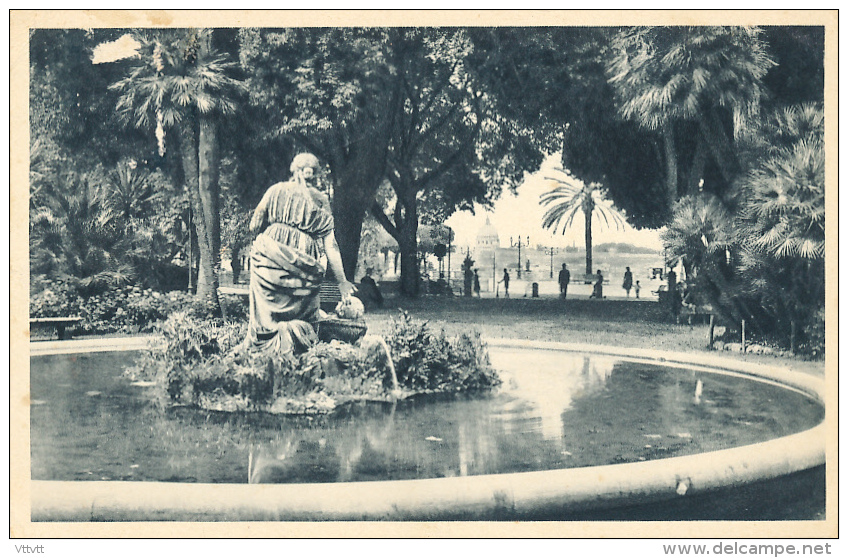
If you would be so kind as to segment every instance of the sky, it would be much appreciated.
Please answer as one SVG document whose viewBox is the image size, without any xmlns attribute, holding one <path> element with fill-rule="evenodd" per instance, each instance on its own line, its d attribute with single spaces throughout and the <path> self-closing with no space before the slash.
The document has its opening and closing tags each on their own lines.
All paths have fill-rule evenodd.
<svg viewBox="0 0 848 558">
<path fill-rule="evenodd" d="M 141 46 L 131 35 L 126 34 L 114 41 L 100 44 L 93 51 L 92 63 L 97 64 L 111 62 L 138 55 L 137 49 Z"/>
<path fill-rule="evenodd" d="M 526 175 L 524 182 L 517 189 L 517 195 L 505 190 L 494 204 L 493 211 L 489 212 L 481 207 L 475 207 L 475 214 L 465 211 L 455 213 L 445 223 L 455 231 L 455 245 L 462 247 L 475 245 L 477 233 L 488 217 L 497 230 L 502 247 L 509 247 L 510 237 L 529 236 L 531 245 L 539 245 L 562 247 L 574 245 L 581 249 L 584 245 L 584 220 L 581 213 L 574 220 L 571 227 L 563 235 L 560 228 L 555 236 L 550 230 L 542 228 L 541 224 L 546 208 L 539 203 L 539 198 L 542 193 L 553 187 L 554 183 L 544 178 L 559 163 L 559 153 L 548 157 L 537 172 Z M 661 251 L 662 247 L 658 230 L 637 230 L 627 225 L 624 230 L 607 229 L 596 219 L 593 223 L 593 245 L 614 242 L 628 243 Z"/>
</svg>

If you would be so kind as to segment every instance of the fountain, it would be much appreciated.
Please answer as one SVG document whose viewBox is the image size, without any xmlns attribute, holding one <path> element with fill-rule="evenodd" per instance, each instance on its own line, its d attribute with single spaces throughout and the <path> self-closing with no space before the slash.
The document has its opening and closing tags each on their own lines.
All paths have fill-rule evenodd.
<svg viewBox="0 0 848 558">
<path fill-rule="evenodd" d="M 748 494 L 755 502 L 763 492 L 749 493 L 765 481 L 819 473 L 824 462 L 823 381 L 776 368 L 713 357 L 567 344 L 488 339 L 491 362 L 504 379 L 500 392 L 484 397 L 445 396 L 380 403 L 353 403 L 323 417 L 279 417 L 209 412 L 187 408 L 155 409 L 138 392 L 151 387 L 130 385 L 113 367 L 129 354 L 62 355 L 87 347 L 43 343 L 32 346 L 32 521 L 125 521 L 367 520 L 643 518 L 653 509 L 681 510 L 715 494 Z M 116 432 L 102 445 L 103 419 L 133 430 Z M 260 479 L 262 486 L 245 483 L 261 462 L 273 464 Z M 112 350 L 102 341 L 90 341 L 95 350 Z M 138 498 L 138 481 L 144 481 L 144 499 Z"/>
</svg>

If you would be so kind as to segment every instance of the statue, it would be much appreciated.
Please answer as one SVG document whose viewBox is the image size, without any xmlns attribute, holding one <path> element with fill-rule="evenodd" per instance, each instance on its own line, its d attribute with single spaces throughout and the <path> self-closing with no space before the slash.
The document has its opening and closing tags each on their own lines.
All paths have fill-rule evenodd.
<svg viewBox="0 0 848 558">
<path fill-rule="evenodd" d="M 320 190 L 318 178 L 319 162 L 313 154 L 301 153 L 294 158 L 290 167 L 292 178 L 288 181 L 275 184 L 268 189 L 255 210 L 249 225 L 250 232 L 260 232 L 252 246 L 250 258 L 250 309 L 249 330 L 242 346 L 251 350 L 286 353 L 307 348 L 317 341 L 315 325 L 323 316 L 320 307 L 320 287 L 326 271 L 320 258 L 324 255 L 332 278 L 338 282 L 343 303 L 356 289 L 346 278 L 334 233 L 334 222 L 328 196 Z"/>
</svg>

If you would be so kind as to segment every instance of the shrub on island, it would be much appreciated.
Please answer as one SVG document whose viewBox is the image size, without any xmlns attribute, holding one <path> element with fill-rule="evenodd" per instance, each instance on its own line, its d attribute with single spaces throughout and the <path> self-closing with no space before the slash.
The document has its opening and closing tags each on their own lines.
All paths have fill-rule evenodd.
<svg viewBox="0 0 848 558">
<path fill-rule="evenodd" d="M 228 411 L 260 411 L 285 414 L 314 414 L 330 412 L 338 406 L 351 401 L 390 401 L 423 394 L 487 391 L 500 385 L 500 379 L 490 365 L 487 350 L 478 333 L 469 333 L 450 338 L 442 331 L 435 333 L 423 322 L 403 313 L 393 321 L 391 331 L 384 339 L 368 334 L 357 345 L 338 341 L 320 342 L 298 354 L 266 354 L 249 352 L 239 346 L 246 332 L 246 325 L 202 320 L 180 311 L 156 327 L 165 342 L 144 352 L 126 373 L 134 380 L 154 382 L 161 401 L 166 404 L 192 405 L 211 410 Z M 390 362 L 384 347 L 389 347 Z"/>
</svg>

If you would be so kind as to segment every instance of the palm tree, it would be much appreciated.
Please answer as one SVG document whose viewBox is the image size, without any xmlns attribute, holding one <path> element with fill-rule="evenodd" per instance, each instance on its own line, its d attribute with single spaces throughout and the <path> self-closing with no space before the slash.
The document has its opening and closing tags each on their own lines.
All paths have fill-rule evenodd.
<svg viewBox="0 0 848 558">
<path fill-rule="evenodd" d="M 604 196 L 604 191 L 600 184 L 596 183 L 585 184 L 562 169 L 557 169 L 562 173 L 562 177 L 555 176 L 546 178 L 558 183 L 552 190 L 540 195 L 540 205 L 552 206 L 544 213 L 542 227 L 552 229 L 555 234 L 561 224 L 563 235 L 571 225 L 576 215 L 581 212 L 584 217 L 585 227 L 584 232 L 586 255 L 586 276 L 592 275 L 592 218 L 597 218 L 601 224 L 607 227 L 614 225 L 616 229 L 624 229 L 626 221 L 622 215 Z"/>
<path fill-rule="evenodd" d="M 820 106 L 806 105 L 788 108 L 774 116 L 764 127 L 764 134 L 771 149 L 765 158 L 740 183 L 742 203 L 738 223 L 743 251 L 741 269 L 777 320 L 789 320 L 791 329 L 791 343 L 794 351 L 796 324 L 809 325 L 824 302 L 825 195 L 824 116 Z"/>
<path fill-rule="evenodd" d="M 124 259 L 128 246 L 122 230 L 115 225 L 111 212 L 107 206 L 102 188 L 89 176 L 68 172 L 63 175 L 61 183 L 46 189 L 41 198 L 41 204 L 30 213 L 30 240 L 31 270 L 34 275 L 46 274 L 52 277 L 70 276 L 76 278 L 84 288 L 97 288 L 128 283 L 134 276 L 134 270 Z"/>
<path fill-rule="evenodd" d="M 797 327 L 812 327 L 824 302 L 824 221 L 825 217 L 824 186 L 823 114 L 819 106 L 788 107 L 754 131 L 757 141 L 753 151 L 759 152 L 759 160 L 748 173 L 739 180 L 736 191 L 727 204 L 715 196 L 705 193 L 684 197 L 676 204 L 674 215 L 662 237 L 669 257 L 684 259 L 688 278 L 693 279 L 699 292 L 713 303 L 715 309 L 731 314 L 735 321 L 747 318 L 758 332 L 789 334 L 790 347 L 795 348 Z"/>
<path fill-rule="evenodd" d="M 138 169 L 134 161 L 120 161 L 112 171 L 107 174 L 103 190 L 105 204 L 111 212 L 112 218 L 116 220 L 127 229 L 127 233 L 131 235 L 137 227 L 138 222 L 148 217 L 153 208 L 162 198 L 162 192 L 156 190 L 149 171 Z"/>
<path fill-rule="evenodd" d="M 701 304 L 710 303 L 718 313 L 731 315 L 734 319 L 747 317 L 739 308 L 738 294 L 732 282 L 731 256 L 736 248 L 732 214 L 725 204 L 715 194 L 701 193 L 681 198 L 674 206 L 673 217 L 661 235 L 668 261 L 682 261 L 686 272 L 686 279 Z"/>
<path fill-rule="evenodd" d="M 191 197 L 197 231 L 201 262 L 197 296 L 208 300 L 214 312 L 219 313 L 218 276 L 220 265 L 220 217 L 218 173 L 217 117 L 231 114 L 237 109 L 233 98 L 243 85 L 227 74 L 235 66 L 211 47 L 211 29 L 191 29 L 178 31 L 154 31 L 149 36 L 140 35 L 137 39 L 141 45 L 139 58 L 127 77 L 113 84 L 110 88 L 121 93 L 117 107 L 127 121 L 140 128 L 155 127 L 160 153 L 164 153 L 167 129 L 176 129 L 186 185 Z"/>
<path fill-rule="evenodd" d="M 765 43 L 760 39 L 761 29 L 754 27 L 699 27 L 640 27 L 627 29 L 618 34 L 612 42 L 613 55 L 607 66 L 609 81 L 617 95 L 621 116 L 636 121 L 641 127 L 660 133 L 666 169 L 667 202 L 670 208 L 680 195 L 696 193 L 698 184 L 704 177 L 704 165 L 711 158 L 727 184 L 731 183 L 740 169 L 733 142 L 758 112 L 763 89 L 762 79 L 774 63 L 767 55 Z M 689 168 L 681 168 L 681 125 L 694 125 L 694 150 Z M 682 192 L 678 185 L 681 177 L 687 181 Z"/>
</svg>

